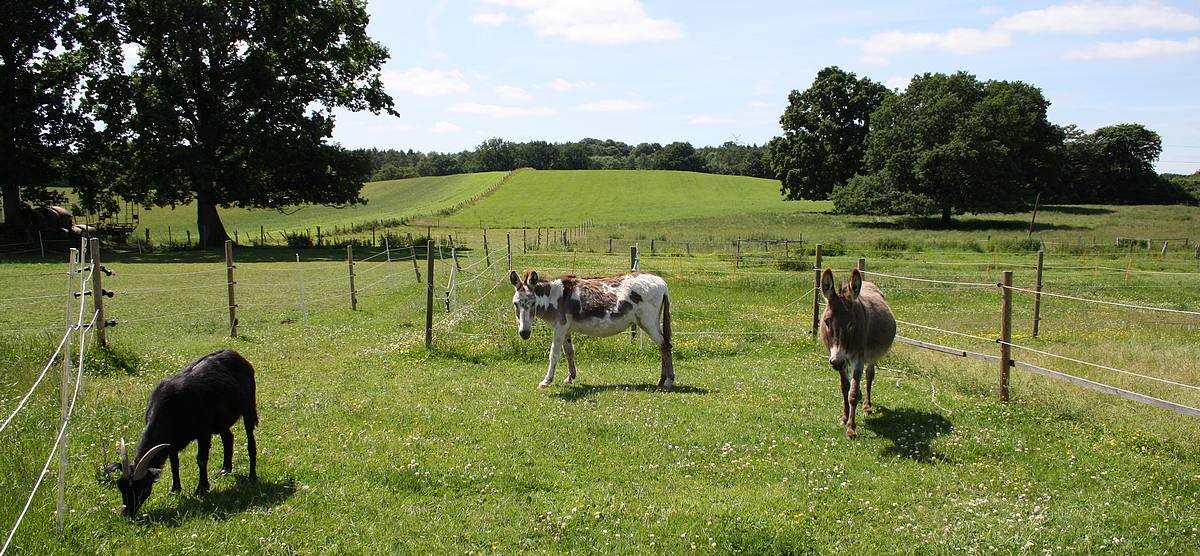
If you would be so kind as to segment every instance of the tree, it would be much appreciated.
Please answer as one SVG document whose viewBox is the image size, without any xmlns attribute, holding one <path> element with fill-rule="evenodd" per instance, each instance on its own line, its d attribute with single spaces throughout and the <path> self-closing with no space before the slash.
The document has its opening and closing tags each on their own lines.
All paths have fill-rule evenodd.
<svg viewBox="0 0 1200 556">
<path fill-rule="evenodd" d="M 517 158 L 519 166 L 530 167 L 541 170 L 549 169 L 553 167 L 556 154 L 556 149 L 553 145 L 545 141 L 531 141 L 517 145 Z"/>
<path fill-rule="evenodd" d="M 781 192 L 787 199 L 826 199 L 835 185 L 843 184 L 851 177 L 861 171 L 866 138 L 871 127 L 871 114 L 891 93 L 886 86 L 832 66 L 821 70 L 809 88 L 803 92 L 793 90 L 789 95 L 789 103 L 780 119 L 784 134 L 771 140 L 767 146 L 766 164 L 781 182 Z"/>
<path fill-rule="evenodd" d="M 689 171 L 701 172 L 704 168 L 704 161 L 689 142 L 673 142 L 664 147 L 654 155 L 654 169 Z"/>
<path fill-rule="evenodd" d="M 965 212 L 1016 211 L 1025 207 L 1039 183 L 1055 177 L 1046 170 L 1053 162 L 1061 137 L 1046 119 L 1047 102 L 1038 89 L 1024 83 L 992 81 L 983 83 L 962 71 L 953 75 L 927 74 L 915 78 L 904 93 L 887 98 L 873 114 L 863 171 L 874 175 L 874 190 L 863 182 L 835 187 L 835 207 L 841 212 L 861 212 L 860 207 L 890 206 L 887 212 L 922 215 L 939 214 L 943 223 L 948 223 L 953 215 Z M 858 198 L 856 204 L 836 204 L 849 198 Z M 877 199 L 862 199 L 873 194 Z"/>
<path fill-rule="evenodd" d="M 111 15 L 105 3 L 86 0 L 29 0 L 18 2 L 6 2 L 0 29 L 0 187 L 2 191 L 5 223 L 20 226 L 25 200 L 41 203 L 65 203 L 61 194 L 48 190 L 48 186 L 64 183 L 73 174 L 71 166 L 81 160 L 78 156 L 83 149 L 96 141 L 96 131 L 88 115 L 94 99 L 96 77 L 115 61 L 116 46 Z"/>
<path fill-rule="evenodd" d="M 516 167 L 517 152 L 513 144 L 499 138 L 493 138 L 485 141 L 476 148 L 474 155 L 477 166 L 477 171 L 509 171 Z"/>
<path fill-rule="evenodd" d="M 417 164 L 417 169 L 419 176 L 439 176 L 463 173 L 464 171 L 462 163 L 458 156 L 450 154 L 431 153 Z"/>
<path fill-rule="evenodd" d="M 1145 204 L 1178 201 L 1179 193 L 1156 173 L 1153 166 L 1162 151 L 1160 135 L 1139 124 L 1120 124 L 1097 129 L 1092 134 L 1074 133 L 1066 147 L 1066 196 L 1073 202 L 1132 204 Z"/>
<path fill-rule="evenodd" d="M 590 163 L 589 153 L 587 147 L 579 143 L 571 143 L 556 144 L 556 153 L 553 169 L 566 170 L 585 169 L 589 167 Z"/>
<path fill-rule="evenodd" d="M 371 169 L 368 155 L 351 153 L 329 142 L 334 125 L 334 108 L 394 113 L 391 98 L 384 92 L 378 71 L 388 56 L 387 49 L 367 35 L 368 16 L 364 0 L 317 0 L 310 2 L 235 0 L 223 2 L 186 2 L 150 0 L 126 0 L 121 13 L 125 43 L 136 46 L 140 57 L 118 102 L 127 101 L 128 117 L 108 124 L 125 128 L 132 154 L 128 162 L 129 184 L 124 196 L 149 204 L 162 205 L 196 202 L 198 224 L 204 245 L 218 245 L 227 238 L 217 207 L 279 208 L 308 203 L 339 205 L 363 202 L 358 192 Z"/>
</svg>

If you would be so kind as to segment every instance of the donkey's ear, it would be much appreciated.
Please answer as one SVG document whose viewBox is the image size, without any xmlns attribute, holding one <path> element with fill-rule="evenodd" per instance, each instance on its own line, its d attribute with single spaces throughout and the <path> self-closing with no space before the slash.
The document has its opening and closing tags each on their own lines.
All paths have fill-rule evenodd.
<svg viewBox="0 0 1200 556">
<path fill-rule="evenodd" d="M 833 273 L 831 269 L 825 269 L 821 275 L 820 286 L 822 295 L 827 299 L 832 298 L 835 294 L 835 282 Z"/>
<path fill-rule="evenodd" d="M 528 274 L 527 283 L 531 286 L 538 283 L 539 279 L 538 275 L 536 271 L 530 271 Z"/>
<path fill-rule="evenodd" d="M 861 291 L 863 280 L 863 276 L 859 269 L 855 268 L 852 272 L 850 280 L 850 288 L 852 299 L 857 299 Z"/>
<path fill-rule="evenodd" d="M 515 270 L 510 270 L 509 277 L 510 281 L 514 287 L 520 285 L 520 277 Z"/>
</svg>

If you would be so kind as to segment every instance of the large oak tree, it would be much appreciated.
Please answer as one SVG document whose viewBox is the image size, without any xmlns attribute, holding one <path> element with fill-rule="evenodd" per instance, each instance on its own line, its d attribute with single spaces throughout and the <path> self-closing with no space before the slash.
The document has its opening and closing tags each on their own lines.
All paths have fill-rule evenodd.
<svg viewBox="0 0 1200 556">
<path fill-rule="evenodd" d="M 392 100 L 380 83 L 379 68 L 388 57 L 387 49 L 367 35 L 368 16 L 364 0 L 127 0 L 122 7 L 123 43 L 133 46 L 138 58 L 117 100 L 128 105 L 127 117 L 108 123 L 123 128 L 129 150 L 128 181 L 122 193 L 126 198 L 160 206 L 195 202 L 202 244 L 216 245 L 228 238 L 217 211 L 218 207 L 280 208 L 307 203 L 337 205 L 361 202 L 360 187 L 370 171 L 368 159 L 329 142 L 334 126 L 333 108 L 393 113 Z"/>
</svg>

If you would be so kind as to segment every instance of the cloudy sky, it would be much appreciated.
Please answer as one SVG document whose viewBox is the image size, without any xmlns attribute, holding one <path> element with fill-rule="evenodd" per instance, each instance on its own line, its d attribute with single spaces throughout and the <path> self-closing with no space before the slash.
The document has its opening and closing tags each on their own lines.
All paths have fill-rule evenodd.
<svg viewBox="0 0 1200 556">
<path fill-rule="evenodd" d="M 1200 168 L 1200 2 L 1108 1 L 1018 2 L 990 5 L 949 1 L 821 3 L 791 0 L 747 3 L 718 1 L 560 0 L 371 1 L 371 34 L 391 49 L 383 76 L 401 117 L 340 113 L 335 138 L 345 145 L 450 150 L 472 147 L 486 138 L 569 140 L 585 137 L 613 138 L 629 142 L 687 140 L 697 144 L 716 144 L 729 139 L 760 144 L 778 133 L 778 119 L 790 90 L 807 88 L 818 69 L 832 64 L 901 88 L 914 73 L 966 70 L 986 79 L 1023 80 L 1040 86 L 1051 102 L 1051 121 L 1090 129 L 1119 122 L 1142 122 L 1163 135 L 1164 151 L 1159 170 L 1193 172 Z"/>
</svg>

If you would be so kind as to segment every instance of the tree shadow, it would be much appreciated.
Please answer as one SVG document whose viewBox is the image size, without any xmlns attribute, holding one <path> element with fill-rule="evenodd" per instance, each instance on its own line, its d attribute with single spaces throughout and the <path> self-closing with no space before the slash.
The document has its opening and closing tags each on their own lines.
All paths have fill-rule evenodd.
<svg viewBox="0 0 1200 556">
<path fill-rule="evenodd" d="M 238 513 L 257 508 L 266 508 L 276 506 L 295 494 L 295 482 L 293 478 L 288 478 L 278 481 L 251 481 L 243 475 L 235 475 L 236 487 L 219 490 L 213 490 L 201 496 L 177 495 L 178 501 L 174 508 L 156 507 L 146 512 L 140 521 L 150 525 L 160 525 L 176 527 L 192 519 L 224 520 Z"/>
<path fill-rule="evenodd" d="M 239 263 L 282 262 L 295 263 L 296 254 L 300 255 L 302 262 L 346 262 L 346 249 L 342 247 L 291 248 L 278 246 L 260 247 L 237 245 L 234 249 L 234 260 Z M 203 263 L 224 264 L 224 251 L 215 249 L 190 249 L 158 250 L 139 253 L 136 248 L 119 247 L 107 251 L 104 257 L 105 262 L 132 264 L 139 263 Z M 391 261 L 396 262 L 407 262 L 411 260 L 409 247 L 391 247 Z M 355 259 L 359 260 L 384 251 L 383 247 L 367 247 L 359 246 L 354 248 Z M 434 248 L 433 255 L 436 260 L 451 259 L 451 250 L 447 246 L 440 249 Z M 418 263 L 423 264 L 427 257 L 424 245 L 418 245 L 415 250 Z M 456 250 L 460 258 L 471 249 L 458 246 Z"/>
<path fill-rule="evenodd" d="M 1050 212 L 1077 215 L 1101 215 L 1112 214 L 1116 211 L 1102 207 L 1069 205 L 1048 205 L 1040 207 L 1040 210 L 1044 212 Z"/>
<path fill-rule="evenodd" d="M 615 390 L 637 392 L 645 392 L 667 394 L 698 394 L 703 395 L 711 393 L 709 389 L 684 385 L 676 385 L 670 389 L 661 388 L 656 384 L 651 383 L 629 384 L 613 384 L 595 385 L 577 384 L 565 385 L 561 391 L 554 393 L 555 397 L 571 402 L 578 401 L 602 392 Z"/>
<path fill-rule="evenodd" d="M 892 442 L 891 446 L 885 447 L 880 454 L 884 456 L 899 456 L 923 463 L 949 463 L 948 457 L 934 450 L 931 443 L 939 436 L 947 433 L 953 429 L 951 422 L 940 414 L 912 409 L 890 409 L 877 405 L 875 414 L 867 417 L 864 422 L 865 428 Z"/>
<path fill-rule="evenodd" d="M 1021 219 L 1001 219 L 972 217 L 968 218 L 957 218 L 948 223 L 944 223 L 939 218 L 917 217 L 903 217 L 892 220 L 851 221 L 847 224 L 853 227 L 873 229 L 904 230 L 908 229 L 927 230 L 980 231 L 999 230 L 997 231 L 1028 230 L 1030 221 Z M 1080 230 L 1091 229 L 1091 227 L 1039 222 L 1036 226 L 1040 230 Z"/>
</svg>

